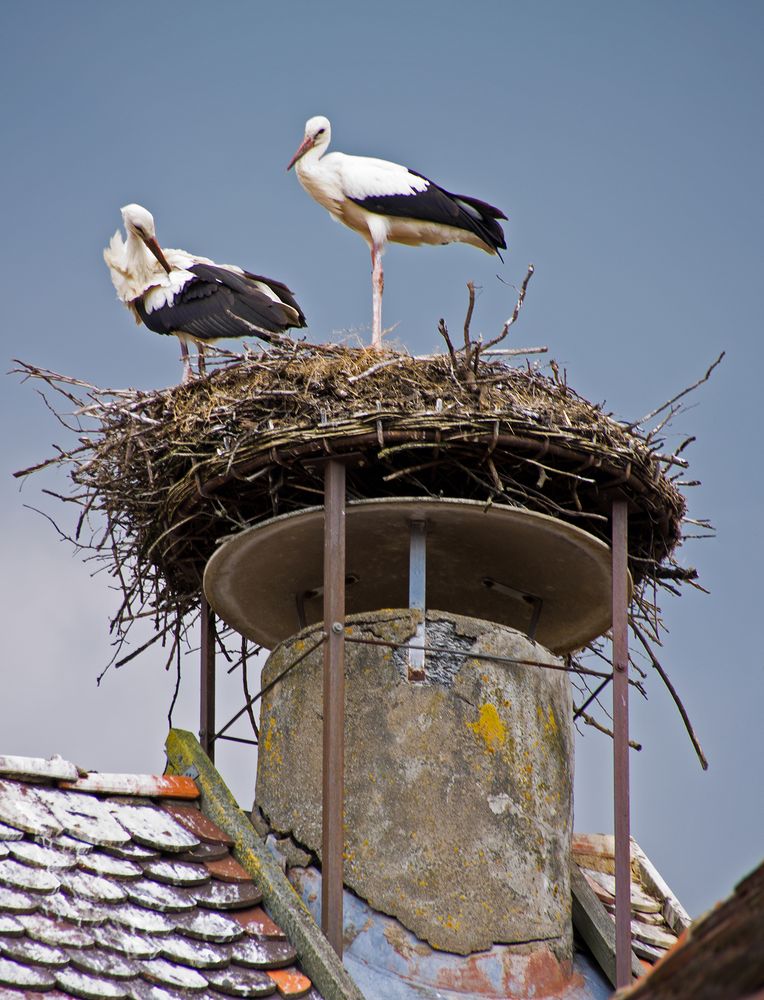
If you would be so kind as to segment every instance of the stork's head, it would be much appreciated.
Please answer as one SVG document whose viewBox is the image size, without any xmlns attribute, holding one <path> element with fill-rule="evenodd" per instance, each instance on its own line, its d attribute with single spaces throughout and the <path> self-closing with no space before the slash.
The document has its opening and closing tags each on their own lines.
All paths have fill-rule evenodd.
<svg viewBox="0 0 764 1000">
<path fill-rule="evenodd" d="M 165 271 L 169 273 L 171 269 L 157 241 L 153 215 L 146 208 L 134 203 L 125 206 L 120 210 L 127 233 L 141 240 L 159 262 Z"/>
<path fill-rule="evenodd" d="M 331 137 L 331 126 L 329 120 L 324 116 L 315 116 L 306 121 L 304 137 L 302 143 L 290 161 L 287 170 L 291 169 L 309 150 L 317 149 L 319 157 L 329 144 Z"/>
</svg>

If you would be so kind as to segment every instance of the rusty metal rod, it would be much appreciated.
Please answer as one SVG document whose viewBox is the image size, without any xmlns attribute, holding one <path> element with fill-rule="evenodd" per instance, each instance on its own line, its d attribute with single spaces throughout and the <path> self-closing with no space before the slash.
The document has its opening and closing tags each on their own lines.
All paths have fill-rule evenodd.
<svg viewBox="0 0 764 1000">
<path fill-rule="evenodd" d="M 225 736 L 216 737 L 222 740 L 227 741 L 255 746 L 259 745 L 258 741 L 249 739 L 224 735 Z"/>
<path fill-rule="evenodd" d="M 223 738 L 223 734 L 247 711 L 249 707 L 255 703 L 265 694 L 278 683 L 295 667 L 305 659 L 323 643 L 325 639 L 325 635 L 322 631 L 318 640 L 307 649 L 296 659 L 289 664 L 286 668 L 249 700 L 247 704 L 220 729 L 215 735 L 215 739 Z"/>
<path fill-rule="evenodd" d="M 216 637 L 214 612 L 210 607 L 203 592 L 200 607 L 200 730 L 199 734 L 201 747 L 214 764 L 215 722 L 215 647 Z"/>
<path fill-rule="evenodd" d="M 445 647 L 428 645 L 422 646 L 412 645 L 408 642 L 396 643 L 385 640 L 364 638 L 345 635 L 345 642 L 381 646 L 392 648 L 422 649 L 427 653 L 447 653 L 455 656 L 492 662 L 541 667 L 553 670 L 583 674 L 601 678 L 611 679 L 611 674 L 583 667 L 574 667 L 563 664 L 556 664 L 460 650 Z"/>
<path fill-rule="evenodd" d="M 583 714 L 588 706 L 596 699 L 608 684 L 612 678 L 612 674 L 604 679 L 583 703 L 583 704 L 574 710 L 573 721 L 575 722 L 577 718 Z"/>
<path fill-rule="evenodd" d="M 615 870 L 616 974 L 616 988 L 628 986 L 631 982 L 632 953 L 631 928 L 630 806 L 629 795 L 628 642 L 628 574 L 627 559 L 628 525 L 627 502 L 622 499 L 614 499 L 612 506 L 612 602 L 613 688 L 614 814 Z"/>
<path fill-rule="evenodd" d="M 322 929 L 329 942 L 341 958 L 343 949 L 343 870 L 344 758 L 344 704 L 345 698 L 344 655 L 345 581 L 345 515 L 346 487 L 345 466 L 341 461 L 330 460 L 325 467 L 324 556 L 324 629 L 325 633 L 323 685 L 322 847 Z"/>
</svg>

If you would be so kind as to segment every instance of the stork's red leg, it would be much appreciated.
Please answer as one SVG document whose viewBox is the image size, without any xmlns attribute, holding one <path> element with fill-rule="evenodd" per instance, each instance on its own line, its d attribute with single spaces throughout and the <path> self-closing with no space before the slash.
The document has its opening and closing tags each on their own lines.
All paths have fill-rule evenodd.
<svg viewBox="0 0 764 1000">
<path fill-rule="evenodd" d="M 382 248 L 373 243 L 371 248 L 372 268 L 372 286 L 373 308 L 372 341 L 372 347 L 377 350 L 381 350 L 382 344 L 382 298 L 384 283 L 382 260 Z"/>
<path fill-rule="evenodd" d="M 185 338 L 183 337 L 178 337 L 181 347 L 181 358 L 183 365 L 183 372 L 182 383 L 185 383 L 189 381 L 193 378 L 193 372 L 191 366 L 188 349 Z"/>
</svg>

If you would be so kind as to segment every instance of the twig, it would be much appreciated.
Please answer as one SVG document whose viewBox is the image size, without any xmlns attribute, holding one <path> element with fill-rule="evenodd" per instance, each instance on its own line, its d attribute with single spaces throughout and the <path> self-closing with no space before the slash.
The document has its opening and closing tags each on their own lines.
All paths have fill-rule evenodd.
<svg viewBox="0 0 764 1000">
<path fill-rule="evenodd" d="M 176 682 L 170 706 L 168 712 L 168 725 L 169 729 L 173 729 L 173 721 L 172 717 L 179 693 L 181 681 L 181 665 L 180 644 L 176 643 L 175 651 L 176 655 Z"/>
<path fill-rule="evenodd" d="M 504 339 L 508 334 L 511 327 L 517 320 L 521 309 L 524 303 L 529 282 L 535 270 L 534 264 L 529 264 L 526 275 L 522 283 L 516 304 L 512 314 L 507 320 L 498 336 L 484 344 L 476 344 L 473 358 L 473 366 L 476 371 L 479 355 L 483 352 L 489 349 Z"/>
<path fill-rule="evenodd" d="M 613 732 L 609 729 L 601 724 L 591 716 L 585 712 L 579 711 L 578 715 L 587 725 L 591 726 L 604 734 L 613 738 Z M 629 746 L 636 751 L 641 751 L 643 745 L 629 739 Z"/>
<path fill-rule="evenodd" d="M 385 360 L 373 365 L 369 368 L 359 374 L 352 376 L 347 379 L 348 383 L 352 384 L 378 371 L 391 365 L 401 363 L 401 356 L 397 356 Z"/>
<path fill-rule="evenodd" d="M 470 327 L 472 315 L 474 310 L 475 296 L 475 289 L 474 282 L 468 280 L 467 285 L 469 298 L 467 312 L 465 317 L 463 330 L 464 334 L 464 340 L 465 362 L 469 364 L 471 352 L 471 346 Z"/>
<path fill-rule="evenodd" d="M 639 640 L 659 675 L 663 681 L 676 705 L 699 760 L 703 770 L 708 770 L 708 762 L 684 706 L 668 676 L 660 663 L 643 633 L 636 623 L 632 620 L 630 624 L 635 635 Z"/>
<path fill-rule="evenodd" d="M 452 363 L 456 368 L 458 365 L 456 354 L 453 344 L 450 338 L 447 326 L 445 322 L 444 318 L 440 318 L 438 325 L 438 331 L 444 339 L 446 343 Z"/>
<path fill-rule="evenodd" d="M 254 716 L 253 705 L 253 700 L 249 689 L 247 665 L 248 664 L 247 647 L 247 639 L 242 636 L 241 647 L 241 655 L 242 675 L 243 689 L 248 716 L 255 736 L 255 739 L 259 741 L 259 730 Z"/>
<path fill-rule="evenodd" d="M 638 420 L 628 425 L 630 430 L 643 424 L 657 415 L 667 408 L 671 406 L 681 398 L 708 380 L 714 369 L 720 364 L 727 351 L 722 351 L 716 359 L 710 366 L 702 377 L 690 386 L 686 388 L 670 399 Z"/>
<path fill-rule="evenodd" d="M 532 354 L 538 354 L 547 353 L 549 349 L 548 346 L 540 346 L 536 347 L 526 348 L 487 350 L 483 349 L 481 353 L 486 356 L 522 356 Z"/>
</svg>

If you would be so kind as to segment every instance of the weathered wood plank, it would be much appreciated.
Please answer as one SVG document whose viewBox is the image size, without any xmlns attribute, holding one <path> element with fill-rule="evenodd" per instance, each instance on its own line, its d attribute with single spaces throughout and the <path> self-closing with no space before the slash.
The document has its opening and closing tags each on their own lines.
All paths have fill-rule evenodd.
<svg viewBox="0 0 764 1000">
<path fill-rule="evenodd" d="M 615 923 L 595 894 L 577 864 L 574 861 L 571 865 L 571 883 L 573 922 L 575 928 L 592 952 L 594 957 L 614 987 L 616 983 L 615 942 Z M 635 977 L 642 975 L 644 970 L 636 955 L 632 953 L 632 972 Z"/>
</svg>

